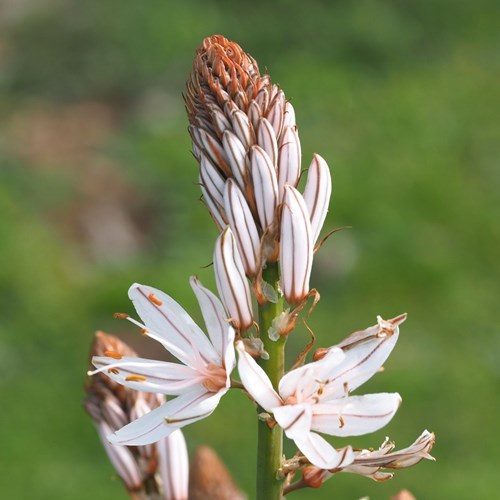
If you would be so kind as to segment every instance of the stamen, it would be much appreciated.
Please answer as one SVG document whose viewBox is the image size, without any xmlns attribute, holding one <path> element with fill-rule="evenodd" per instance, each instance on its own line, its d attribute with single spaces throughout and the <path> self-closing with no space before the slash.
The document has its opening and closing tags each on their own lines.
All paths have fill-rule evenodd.
<svg viewBox="0 0 500 500">
<path fill-rule="evenodd" d="M 348 396 L 349 392 L 348 386 L 348 382 L 344 382 L 343 384 L 343 388 L 344 390 L 345 396 Z"/>
<path fill-rule="evenodd" d="M 105 351 L 104 354 L 104 356 L 110 357 L 119 360 L 120 358 L 121 360 L 123 356 L 120 354 L 114 351 Z"/>
<path fill-rule="evenodd" d="M 155 297 L 154 293 L 150 293 L 148 296 L 148 299 L 153 303 L 158 306 L 160 306 L 164 303 L 163 302 Z"/>
<path fill-rule="evenodd" d="M 128 319 L 129 315 L 125 313 L 115 312 L 113 315 L 114 318 L 117 319 Z"/>
<path fill-rule="evenodd" d="M 110 368 L 106 371 L 108 371 L 108 373 L 119 374 L 119 370 L 116 368 Z"/>
<path fill-rule="evenodd" d="M 149 332 L 148 331 L 147 329 L 143 328 L 141 330 L 141 335 L 147 336 Z"/>
<path fill-rule="evenodd" d="M 125 378 L 126 381 L 138 382 L 142 382 L 147 380 L 148 379 L 144 376 L 138 375 L 130 375 Z"/>
<path fill-rule="evenodd" d="M 339 424 L 340 422 L 339 428 L 343 428 L 345 426 L 345 422 L 342 416 L 340 414 L 339 417 Z"/>
</svg>

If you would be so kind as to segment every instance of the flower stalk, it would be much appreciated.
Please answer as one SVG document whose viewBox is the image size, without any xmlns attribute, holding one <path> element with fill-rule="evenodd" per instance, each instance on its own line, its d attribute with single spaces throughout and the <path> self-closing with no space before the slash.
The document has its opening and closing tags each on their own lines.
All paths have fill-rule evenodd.
<svg viewBox="0 0 500 500">
<path fill-rule="evenodd" d="M 283 481 L 278 478 L 278 471 L 280 467 L 283 453 L 283 431 L 281 427 L 276 425 L 270 427 L 265 420 L 259 419 L 258 424 L 258 437 L 256 498 L 265 498 L 271 500 L 278 500 L 282 499 Z M 286 336 L 282 336 L 276 341 L 271 340 L 268 333 L 274 319 L 280 315 L 283 309 L 283 299 L 279 298 L 277 302 L 267 302 L 259 306 L 259 326 L 264 349 L 269 355 L 269 360 L 260 359 L 259 363 L 268 376 L 276 390 L 284 373 Z M 279 279 L 279 269 L 276 262 L 263 270 L 263 279 L 277 290 Z M 258 413 L 266 411 L 259 406 Z"/>
</svg>

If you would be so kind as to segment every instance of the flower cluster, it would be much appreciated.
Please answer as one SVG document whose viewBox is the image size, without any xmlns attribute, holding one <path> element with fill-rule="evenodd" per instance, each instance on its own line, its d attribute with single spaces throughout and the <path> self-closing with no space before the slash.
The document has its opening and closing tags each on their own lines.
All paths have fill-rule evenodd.
<svg viewBox="0 0 500 500">
<path fill-rule="evenodd" d="M 300 191 L 301 149 L 293 107 L 267 74 L 261 76 L 257 63 L 236 44 L 218 35 L 205 39 L 196 54 L 185 97 L 194 154 L 199 164 L 199 182 L 204 200 L 219 232 L 213 251 L 214 270 L 219 299 L 193 276 L 190 283 L 199 303 L 206 326 L 207 336 L 175 300 L 155 288 L 134 283 L 128 292 L 142 323 L 125 314 L 118 314 L 140 327 L 143 334 L 159 342 L 179 363 L 141 359 L 122 349 L 109 349 L 94 354 L 92 375 L 109 377 L 112 382 L 152 397 L 154 393 L 174 397 L 166 402 L 158 400 L 136 420 L 106 427 L 111 444 L 145 447 L 175 434 L 180 428 L 210 415 L 231 386 L 244 389 L 257 405 L 260 424 L 279 429 L 299 448 L 294 459 L 269 465 L 272 482 L 280 473 L 290 492 L 301 487 L 317 487 L 336 472 L 355 472 L 381 481 L 393 476 L 379 469 L 408 467 L 429 456 L 435 437 L 426 431 L 411 447 L 392 454 L 393 444 L 387 442 L 377 451 L 336 448 L 319 434 L 342 437 L 363 435 L 380 429 L 393 418 L 402 400 L 398 393 L 350 394 L 380 370 L 396 344 L 406 313 L 385 321 L 379 316 L 375 325 L 354 333 L 332 347 L 317 350 L 309 363 L 303 364 L 312 342 L 289 372 L 283 373 L 285 339 L 296 327 L 296 320 L 311 295 L 320 296 L 309 287 L 313 259 L 331 199 L 331 175 L 326 161 L 315 153 L 309 167 L 304 188 Z M 237 350 L 239 382 L 231 380 Z M 254 307 L 267 312 L 257 323 Z M 291 484 L 292 477 L 301 469 L 303 478 Z M 248 331 L 253 326 L 261 338 L 255 339 Z"/>
</svg>

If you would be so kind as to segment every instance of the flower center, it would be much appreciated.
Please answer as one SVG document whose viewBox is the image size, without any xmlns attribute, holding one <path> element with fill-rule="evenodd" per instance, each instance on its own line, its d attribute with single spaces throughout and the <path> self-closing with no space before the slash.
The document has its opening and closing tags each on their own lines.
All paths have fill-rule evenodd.
<svg viewBox="0 0 500 500">
<path fill-rule="evenodd" d="M 221 389 L 226 387 L 227 383 L 227 377 L 226 370 L 223 368 L 214 364 L 210 363 L 206 368 L 206 372 L 204 382 L 203 380 L 203 385 L 208 391 L 216 393 Z"/>
</svg>

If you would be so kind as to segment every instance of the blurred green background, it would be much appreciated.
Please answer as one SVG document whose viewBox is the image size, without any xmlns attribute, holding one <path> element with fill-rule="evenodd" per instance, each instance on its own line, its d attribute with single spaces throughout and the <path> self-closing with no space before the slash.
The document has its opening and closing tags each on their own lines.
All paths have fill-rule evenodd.
<svg viewBox="0 0 500 500">
<path fill-rule="evenodd" d="M 436 464 L 427 461 L 383 484 L 345 473 L 330 480 L 321 490 L 295 492 L 289 498 L 387 499 L 405 486 L 420 499 L 492 499 L 498 488 L 500 338 L 496 315 L 500 298 L 499 109 L 499 13 L 497 1 L 284 1 L 270 2 L 130 0 L 2 0 L 0 10 L 0 382 L 2 401 L 0 436 L 0 496 L 6 499 L 103 499 L 126 498 L 81 405 L 89 345 L 97 328 L 123 336 L 151 357 L 159 347 L 143 341 L 129 325 L 112 318 L 113 311 L 133 311 L 126 290 L 134 280 L 167 290 L 197 318 L 201 317 L 187 282 L 192 273 L 213 289 L 211 254 L 216 231 L 199 200 L 196 163 L 191 154 L 182 95 L 195 49 L 204 37 L 218 32 L 240 43 L 286 92 L 297 112 L 305 168 L 316 151 L 332 166 L 334 189 L 327 227 L 354 226 L 332 237 L 316 256 L 313 283 L 323 296 L 310 321 L 321 345 L 332 345 L 350 332 L 374 324 L 377 313 L 389 318 L 406 310 L 410 316 L 385 371 L 357 392 L 399 391 L 405 401 L 393 421 L 380 432 L 350 441 L 357 445 L 377 447 L 388 434 L 400 448 L 408 445 L 426 428 L 437 433 Z M 185 429 L 191 452 L 201 443 L 212 445 L 229 465 L 240 486 L 252 494 L 254 486 L 255 420 L 250 403 L 240 394 L 229 395 L 212 417 Z M 302 328 L 291 338 L 292 352 L 307 341 Z"/>
</svg>

